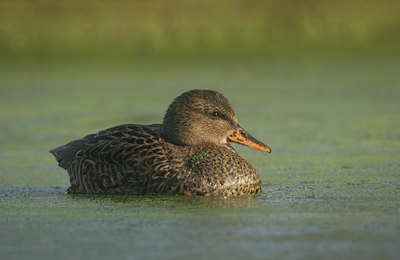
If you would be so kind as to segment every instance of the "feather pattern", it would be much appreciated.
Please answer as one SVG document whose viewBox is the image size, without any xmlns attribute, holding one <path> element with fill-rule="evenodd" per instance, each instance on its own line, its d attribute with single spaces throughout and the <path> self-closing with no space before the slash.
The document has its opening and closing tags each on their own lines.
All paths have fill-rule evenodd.
<svg viewBox="0 0 400 260">
<path fill-rule="evenodd" d="M 256 194 L 262 191 L 262 184 L 258 172 L 245 160 L 238 155 L 229 143 L 219 143 L 220 136 L 215 137 L 215 141 L 202 141 L 198 143 L 184 144 L 171 138 L 164 133 L 162 124 L 144 125 L 124 124 L 101 131 L 96 134 L 91 134 L 62 146 L 55 148 L 50 151 L 55 157 L 60 167 L 66 169 L 69 175 L 71 185 L 68 189 L 68 193 L 103 194 L 122 194 L 145 195 L 161 194 L 168 195 L 222 195 L 227 196 Z M 236 118 L 232 113 L 223 116 L 229 121 L 226 125 L 232 128 L 240 126 L 235 125 Z M 208 121 L 204 124 L 212 136 L 213 130 L 208 128 L 213 119 L 207 116 Z M 190 109 L 176 113 L 190 113 Z M 193 134 L 203 133 L 202 128 Z M 194 135 L 185 131 L 184 135 Z M 164 122 L 169 120 L 167 114 Z M 226 108 L 230 103 L 223 104 Z M 207 107 L 207 114 L 211 108 Z M 228 133 L 235 131 L 229 129 Z M 218 96 L 220 102 L 222 97 Z M 178 117 L 174 115 L 174 120 Z"/>
</svg>

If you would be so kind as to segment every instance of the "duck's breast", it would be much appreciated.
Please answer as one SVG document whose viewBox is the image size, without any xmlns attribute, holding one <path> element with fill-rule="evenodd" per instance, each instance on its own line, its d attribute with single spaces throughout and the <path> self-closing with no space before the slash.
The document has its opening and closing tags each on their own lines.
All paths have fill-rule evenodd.
<svg viewBox="0 0 400 260">
<path fill-rule="evenodd" d="M 186 194 L 205 195 L 223 195 L 227 196 L 236 195 L 249 195 L 259 193 L 262 189 L 262 185 L 260 177 L 254 167 L 236 153 L 223 147 L 211 146 L 206 146 L 193 152 L 188 161 L 188 170 L 186 174 L 185 189 Z"/>
</svg>

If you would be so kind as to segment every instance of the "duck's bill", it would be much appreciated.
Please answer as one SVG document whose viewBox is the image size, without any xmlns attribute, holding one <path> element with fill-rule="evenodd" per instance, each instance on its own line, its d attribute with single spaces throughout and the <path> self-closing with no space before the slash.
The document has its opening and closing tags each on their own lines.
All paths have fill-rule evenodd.
<svg viewBox="0 0 400 260">
<path fill-rule="evenodd" d="M 271 148 L 259 141 L 253 137 L 246 131 L 242 128 L 239 128 L 239 130 L 228 137 L 228 141 L 233 142 L 244 145 L 256 150 L 261 151 L 265 151 L 269 153 L 271 153 Z"/>
</svg>

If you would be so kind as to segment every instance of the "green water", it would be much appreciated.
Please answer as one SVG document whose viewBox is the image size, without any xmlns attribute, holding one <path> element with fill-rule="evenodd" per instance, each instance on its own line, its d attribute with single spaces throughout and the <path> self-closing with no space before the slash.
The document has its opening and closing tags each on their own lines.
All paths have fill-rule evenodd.
<svg viewBox="0 0 400 260">
<path fill-rule="evenodd" d="M 78 63 L 0 63 L 0 259 L 82 258 L 86 257 L 130 259 L 134 258 L 169 259 L 197 258 L 246 259 L 295 258 L 318 259 L 398 259 L 400 255 L 400 64 L 399 58 L 340 58 L 326 57 L 322 59 L 269 59 L 202 62 L 197 61 L 109 63 L 82 62 Z M 272 147 L 272 153 L 268 154 L 235 145 L 239 153 L 259 170 L 264 186 L 264 193 L 254 197 L 219 198 L 185 197 L 77 196 L 67 195 L 68 177 L 47 151 L 52 148 L 84 135 L 121 123 L 159 123 L 170 101 L 182 92 L 194 88 L 212 88 L 225 94 L 233 103 L 241 125 L 254 136 Z"/>
</svg>

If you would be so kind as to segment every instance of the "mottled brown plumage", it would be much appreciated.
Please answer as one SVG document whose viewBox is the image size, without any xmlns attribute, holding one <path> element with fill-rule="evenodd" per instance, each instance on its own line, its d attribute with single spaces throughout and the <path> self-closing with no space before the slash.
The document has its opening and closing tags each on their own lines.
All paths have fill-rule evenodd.
<svg viewBox="0 0 400 260">
<path fill-rule="evenodd" d="M 71 185 L 68 189 L 68 193 L 154 195 L 158 194 L 171 195 L 247 195 L 259 193 L 262 189 L 262 184 L 258 172 L 246 161 L 238 155 L 229 143 L 231 141 L 243 144 L 258 150 L 271 152 L 269 147 L 256 140 L 240 127 L 231 104 L 222 94 L 212 90 L 193 90 L 184 93 L 173 101 L 165 115 L 163 124 L 145 125 L 126 124 L 107 129 L 71 142 L 63 146 L 55 148 L 50 151 L 57 159 L 59 166 L 67 170 L 70 177 Z"/>
</svg>

